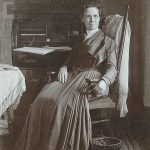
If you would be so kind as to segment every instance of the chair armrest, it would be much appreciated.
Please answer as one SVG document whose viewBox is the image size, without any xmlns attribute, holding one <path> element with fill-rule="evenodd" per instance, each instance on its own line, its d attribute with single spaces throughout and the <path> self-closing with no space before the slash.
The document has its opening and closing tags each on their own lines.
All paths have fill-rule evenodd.
<svg viewBox="0 0 150 150">
<path fill-rule="evenodd" d="M 48 81 L 48 83 L 50 83 L 54 77 L 55 76 L 57 75 L 57 71 L 47 71 Z"/>
<path fill-rule="evenodd" d="M 47 75 L 56 75 L 58 73 L 55 71 L 49 71 L 48 70 Z"/>
<path fill-rule="evenodd" d="M 93 83 L 97 83 L 101 80 L 97 79 L 90 79 L 86 78 L 85 81 L 89 84 Z"/>
</svg>

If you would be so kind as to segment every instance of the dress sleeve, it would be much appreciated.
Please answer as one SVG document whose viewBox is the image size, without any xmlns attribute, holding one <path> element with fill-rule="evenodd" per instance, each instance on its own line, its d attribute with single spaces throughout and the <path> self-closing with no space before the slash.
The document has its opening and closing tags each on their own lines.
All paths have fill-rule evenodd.
<svg viewBox="0 0 150 150">
<path fill-rule="evenodd" d="M 75 58 L 76 54 L 76 47 L 74 47 L 67 59 L 64 63 L 63 66 L 66 66 L 69 71 L 72 67 L 72 66 L 74 63 Z"/>
<path fill-rule="evenodd" d="M 117 69 L 115 68 L 117 68 L 116 53 L 116 49 L 117 47 L 114 41 L 112 40 L 111 39 L 111 43 L 106 53 L 107 53 L 106 58 L 106 71 L 102 78 L 106 83 L 108 85 L 112 84 L 113 83 L 115 79 L 117 74 Z"/>
</svg>

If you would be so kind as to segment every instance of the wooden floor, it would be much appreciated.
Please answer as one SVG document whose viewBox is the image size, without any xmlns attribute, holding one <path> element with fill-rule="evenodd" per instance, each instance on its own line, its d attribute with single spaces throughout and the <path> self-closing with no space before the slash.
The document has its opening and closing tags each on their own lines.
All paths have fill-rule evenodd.
<svg viewBox="0 0 150 150">
<path fill-rule="evenodd" d="M 11 135 L 1 135 L 0 138 L 0 150 L 9 150 L 11 145 L 13 144 L 11 144 L 12 138 L 9 136 Z"/>
<path fill-rule="evenodd" d="M 106 136 L 113 136 L 117 137 L 121 139 L 123 144 L 121 150 L 150 150 L 150 130 L 148 126 L 146 128 L 145 124 L 141 123 L 135 121 L 131 123 L 124 121 L 117 123 L 119 122 L 114 121 L 114 123 L 107 125 L 97 125 L 93 126 L 93 137 Z M 15 139 L 13 135 L 3 135 L 5 136 L 0 136 L 0 150 L 12 150 L 12 147 L 15 142 L 14 139 Z M 103 131 L 102 129 L 103 127 Z"/>
</svg>

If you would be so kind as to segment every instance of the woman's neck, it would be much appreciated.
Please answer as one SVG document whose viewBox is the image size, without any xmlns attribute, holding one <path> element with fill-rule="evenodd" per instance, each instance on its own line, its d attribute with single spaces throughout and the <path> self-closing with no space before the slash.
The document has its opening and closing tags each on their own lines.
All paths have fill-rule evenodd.
<svg viewBox="0 0 150 150">
<path fill-rule="evenodd" d="M 86 33 L 87 33 L 85 37 L 84 41 L 93 36 L 96 32 L 100 30 L 101 29 L 97 28 L 93 30 L 87 30 Z"/>
<path fill-rule="evenodd" d="M 87 35 L 94 33 L 100 30 L 98 29 L 100 28 L 95 28 L 97 29 L 90 30 L 86 30 Z"/>
</svg>

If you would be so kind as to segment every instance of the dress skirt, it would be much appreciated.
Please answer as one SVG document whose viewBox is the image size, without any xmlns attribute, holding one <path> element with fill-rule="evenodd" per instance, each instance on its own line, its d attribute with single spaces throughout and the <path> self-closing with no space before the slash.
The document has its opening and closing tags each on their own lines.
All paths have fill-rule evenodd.
<svg viewBox="0 0 150 150">
<path fill-rule="evenodd" d="M 87 84 L 84 78 L 89 78 L 91 79 L 100 77 L 100 73 L 97 70 L 91 69 L 90 70 L 77 73 L 73 72 L 69 73 L 67 80 L 67 82 L 63 83 L 56 81 L 52 83 L 45 85 L 41 92 L 39 93 L 37 97 L 31 105 L 22 133 L 18 139 L 14 147 L 14 150 L 87 150 L 89 146 L 89 143 L 91 139 L 91 123 L 89 111 L 89 104 L 86 95 Z"/>
</svg>

